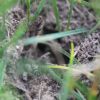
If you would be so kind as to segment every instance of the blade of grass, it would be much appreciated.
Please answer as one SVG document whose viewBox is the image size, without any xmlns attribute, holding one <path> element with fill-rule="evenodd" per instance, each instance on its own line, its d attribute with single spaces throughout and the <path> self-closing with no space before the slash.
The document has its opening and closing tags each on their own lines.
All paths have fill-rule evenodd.
<svg viewBox="0 0 100 100">
<path fill-rule="evenodd" d="M 88 2 L 84 0 L 73 0 L 77 3 L 88 7 L 91 7 L 91 4 Z"/>
<path fill-rule="evenodd" d="M 60 47 L 56 48 L 55 49 L 55 50 L 61 53 L 67 57 L 70 58 L 70 55 L 67 51 Z M 75 63 L 78 64 L 76 63 L 80 64 L 80 63 L 75 57 L 74 59 L 74 65 Z M 48 45 L 48 43 L 44 42 L 46 43 L 42 43 Z"/>
<path fill-rule="evenodd" d="M 63 83 L 61 89 L 60 94 L 59 98 L 60 96 L 60 100 L 64 100 L 68 99 L 69 94 L 72 92 L 74 87 L 76 83 L 75 81 L 77 81 L 73 78 L 72 73 L 72 69 L 71 71 L 72 67 L 71 69 L 74 59 L 74 45 L 72 41 L 71 43 L 71 47 L 70 60 L 69 67 L 70 69 L 66 72 L 64 74 Z"/>
<path fill-rule="evenodd" d="M 17 39 L 20 39 L 25 33 L 28 27 L 26 21 L 27 20 L 23 21 L 24 22 L 20 23 L 17 29 L 11 39 L 9 43 L 8 41 L 8 44 L 15 43 L 19 40 Z"/>
<path fill-rule="evenodd" d="M 8 41 L 6 45 L 3 45 L 3 48 L 9 47 L 7 46 L 11 44 L 11 43 L 15 43 L 20 37 L 24 35 L 27 29 L 27 26 L 26 21 L 23 21 L 18 27 L 16 31 L 10 41 L 9 43 Z M 35 12 L 34 16 L 31 20 L 31 22 L 33 18 L 35 21 L 36 16 L 37 18 L 42 9 L 46 1 L 47 0 L 41 0 L 41 1 L 36 12 Z M 1 49 L 0 51 L 2 51 Z"/>
<path fill-rule="evenodd" d="M 27 15 L 28 21 L 29 23 L 30 13 L 30 0 L 26 0 L 27 8 Z"/>
<path fill-rule="evenodd" d="M 0 15 L 4 14 L 4 13 L 14 5 L 17 3 L 17 0 L 0 0 Z"/>
<path fill-rule="evenodd" d="M 45 64 L 44 62 L 32 59 L 28 58 L 20 58 L 16 63 L 16 70 L 18 74 L 20 74 L 24 72 L 27 72 L 31 74 L 29 75 L 35 75 L 33 76 L 38 75 L 39 76 L 40 75 L 44 75 L 42 74 L 49 75 L 55 80 L 60 83 L 62 83 L 62 80 L 60 76 L 58 75 L 57 74 L 54 70 L 55 69 L 52 69 L 48 67 L 50 64 Z M 29 66 L 31 67 L 28 67 Z"/>
<path fill-rule="evenodd" d="M 5 36 L 5 32 L 3 31 L 3 28 L 4 28 L 3 26 L 0 26 L 0 42 L 2 42 L 5 39 L 6 36 Z M 1 44 L 1 43 L 0 44 Z"/>
<path fill-rule="evenodd" d="M 76 86 L 76 87 L 80 92 L 80 93 L 84 95 L 84 97 L 88 97 L 88 92 L 89 94 L 88 87 L 85 86 L 87 85 L 82 84 L 78 79 Z"/>
<path fill-rule="evenodd" d="M 0 64 L 0 87 L 2 85 L 4 77 L 5 71 L 6 68 L 5 67 L 6 65 L 4 64 L 6 64 L 4 59 L 2 59 L 2 58 L 4 51 L 9 45 L 17 42 L 19 38 L 20 38 L 25 34 L 27 27 L 26 22 L 25 21 L 21 23 L 18 27 L 15 33 L 12 37 L 11 40 L 4 45 L 2 43 L 2 48 L 0 48 L 0 57 L 1 55 Z M 13 1 L 9 0 L 9 3 L 8 1 L 4 2 L 6 1 L 3 2 L 3 1 L 4 0 L 0 1 L 1 2 L 3 3 L 0 3 L 1 4 L 3 5 L 0 5 L 0 10 L 2 13 L 6 11 L 7 9 L 8 11 L 9 6 L 10 8 L 12 4 L 16 2 L 12 0 Z M 38 16 L 41 11 L 43 7 L 43 5 L 44 5 L 46 0 L 41 0 L 41 2 L 37 11 L 36 11 L 34 19 Z M 41 4 L 42 2 L 42 6 Z M 5 6 L 5 10 L 4 8 Z"/>
<path fill-rule="evenodd" d="M 86 74 L 84 75 L 89 76 L 93 77 L 95 75 L 91 74 L 93 73 L 87 72 L 86 73 L 81 70 L 81 66 L 80 69 L 77 69 L 64 66 L 56 65 L 48 65 L 49 68 L 57 69 L 61 69 L 69 71 L 71 70 L 72 71 L 72 75 L 75 77 L 79 76 L 81 74 Z"/>
<path fill-rule="evenodd" d="M 11 43 L 16 43 L 20 37 L 21 38 L 25 33 L 28 27 L 27 27 L 27 23 L 26 23 L 27 21 L 26 20 L 24 21 L 22 23 L 20 23 L 20 25 L 18 27 L 12 38 L 11 38 L 11 40 L 4 45 L 4 44 L 2 48 L 4 49 L 9 46 Z M 34 17 L 32 17 L 32 19 L 30 21 L 35 20 L 38 16 L 42 9 L 43 9 L 43 7 L 46 2 L 46 0 L 41 0 L 40 3 L 34 15 Z M 2 50 L 0 50 L 1 52 Z M 0 48 L 1 49 L 1 48 Z"/>
<path fill-rule="evenodd" d="M 17 42 L 25 33 L 27 28 L 26 21 L 25 21 L 21 23 L 18 27 L 16 31 L 10 40 L 11 41 L 4 42 L 6 41 L 3 41 L 0 49 L 0 57 L 2 57 L 5 50 L 6 50 L 9 45 L 17 43 Z"/>
<path fill-rule="evenodd" d="M 58 0 L 51 0 L 53 9 L 54 10 L 54 14 L 56 18 L 57 28 L 60 32 L 61 28 L 60 25 L 60 21 L 59 14 L 60 16 L 58 8 L 57 3 Z"/>
<path fill-rule="evenodd" d="M 74 59 L 74 45 L 72 41 L 71 43 L 71 48 L 70 61 L 70 65 L 73 65 Z"/>
<path fill-rule="evenodd" d="M 70 30 L 70 23 L 72 15 L 73 8 L 74 4 L 74 0 L 69 0 L 70 2 L 70 6 L 68 15 L 68 19 L 67 30 Z"/>
<path fill-rule="evenodd" d="M 77 89 L 77 93 L 75 90 L 73 93 L 77 100 L 86 100 L 86 99 L 82 93 Z"/>
<path fill-rule="evenodd" d="M 4 58 L 0 59 L 0 89 L 2 87 L 4 78 L 6 67 L 6 63 Z"/>
<path fill-rule="evenodd" d="M 70 58 L 70 54 L 65 50 L 62 48 L 61 49 L 57 49 L 57 51 L 58 51 L 67 57 Z M 74 59 L 74 63 L 75 63 L 78 64 L 76 63 L 80 64 L 80 63 L 75 57 Z"/>
<path fill-rule="evenodd" d="M 35 21 L 35 20 L 39 15 L 43 8 L 46 2 L 46 0 L 41 0 L 35 13 L 34 12 L 34 16 L 30 17 L 30 21 L 33 21 L 31 22 Z"/>
<path fill-rule="evenodd" d="M 100 21 L 98 21 L 98 22 L 88 33 L 88 34 L 92 34 L 91 33 L 96 31 L 96 29 L 100 27 Z"/>
<path fill-rule="evenodd" d="M 88 30 L 84 28 L 80 28 L 80 29 L 73 30 L 64 32 L 60 32 L 47 35 L 34 37 L 28 38 L 24 40 L 23 41 L 24 45 L 28 45 L 33 44 L 42 43 L 48 41 L 49 41 L 60 38 L 64 37 L 78 34 L 86 32 L 88 32 Z"/>
<path fill-rule="evenodd" d="M 19 38 L 21 38 L 25 33 L 27 29 L 27 25 L 26 25 L 27 23 L 26 23 L 27 21 L 22 22 L 18 27 L 12 38 L 11 38 L 11 40 L 8 42 L 7 43 L 1 43 L 5 45 L 2 45 L 2 48 L 0 48 L 0 57 L 2 57 L 2 54 L 3 54 L 4 50 L 6 50 L 6 49 L 10 44 L 17 42 Z M 30 21 L 35 20 L 38 16 L 41 11 L 43 9 L 43 7 L 46 2 L 46 0 L 41 0 L 40 3 L 34 15 L 34 17 L 31 18 L 30 16 L 31 20 Z M 9 2 L 12 4 L 12 3 L 15 3 L 15 1 L 11 3 L 11 0 Z M 4 5 L 6 5 L 6 3 L 2 1 L 2 3 L 4 3 Z M 1 6 L 0 8 L 2 8 Z M 7 9 L 7 8 L 6 9 Z M 1 10 L 1 9 L 0 10 Z"/>
</svg>

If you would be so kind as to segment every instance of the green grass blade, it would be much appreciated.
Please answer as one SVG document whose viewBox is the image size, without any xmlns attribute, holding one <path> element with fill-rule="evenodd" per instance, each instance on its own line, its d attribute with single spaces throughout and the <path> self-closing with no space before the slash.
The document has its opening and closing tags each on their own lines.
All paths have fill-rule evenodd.
<svg viewBox="0 0 100 100">
<path fill-rule="evenodd" d="M 60 21 L 59 14 L 60 16 L 57 4 L 57 0 L 51 0 L 52 4 L 52 5 L 56 19 L 57 27 L 57 28 L 60 32 L 61 27 L 60 26 Z"/>
<path fill-rule="evenodd" d="M 68 15 L 68 19 L 67 30 L 70 30 L 70 25 L 72 14 L 74 4 L 74 0 L 70 0 L 70 7 Z"/>
<path fill-rule="evenodd" d="M 30 13 L 30 0 L 26 0 L 27 8 L 27 15 L 28 21 L 29 23 Z"/>
<path fill-rule="evenodd" d="M 41 0 L 36 11 L 37 12 L 35 12 L 33 17 L 30 17 L 30 21 L 34 21 L 39 15 L 43 8 L 46 2 L 46 0 Z"/>
<path fill-rule="evenodd" d="M 82 95 L 83 93 L 84 97 L 88 97 L 89 90 L 88 89 L 86 86 L 86 85 L 83 84 L 79 81 L 77 81 L 76 87 L 81 93 Z"/>
<path fill-rule="evenodd" d="M 69 58 L 70 58 L 70 55 L 67 51 L 60 47 L 54 49 L 59 52 Z M 74 57 L 74 62 L 73 63 L 75 64 L 79 64 L 80 62 L 75 58 Z M 47 45 L 49 44 L 47 43 L 42 43 Z"/>
<path fill-rule="evenodd" d="M 64 80 L 62 86 L 60 93 L 60 100 L 66 100 L 67 99 L 69 95 L 72 91 L 76 83 L 73 77 L 72 76 L 72 70 L 71 69 L 67 71 L 64 75 L 64 79 L 62 80 Z M 71 49 L 70 60 L 69 67 L 71 67 L 74 61 L 74 45 L 72 41 L 71 43 Z"/>
<path fill-rule="evenodd" d="M 1 43 L 4 45 L 0 46 L 3 48 L 0 48 L 0 57 L 2 57 L 3 52 L 10 44 L 15 43 L 19 40 L 17 39 L 20 39 L 25 33 L 28 27 L 27 26 L 27 22 L 26 24 L 27 21 L 26 20 L 24 21 L 23 22 L 19 24 L 18 29 L 17 27 L 16 31 L 10 41 L 6 43 Z M 39 5 L 34 15 L 34 17 L 30 20 L 31 22 L 34 18 L 34 21 L 36 19 L 43 8 L 43 7 L 46 2 L 46 0 L 41 0 Z M 12 0 L 9 1 L 11 4 L 16 2 L 13 1 L 13 2 L 10 1 Z M 3 3 L 5 3 L 4 1 Z M 8 9 L 8 8 L 7 7 L 7 9 Z"/>
<path fill-rule="evenodd" d="M 17 3 L 17 0 L 0 0 L 0 15 L 4 14 L 4 13 L 14 5 Z"/>
<path fill-rule="evenodd" d="M 27 23 L 26 22 L 28 21 L 24 21 L 20 24 L 19 25 L 16 31 L 10 41 L 11 42 L 7 42 L 4 46 L 3 44 L 3 48 L 9 47 L 8 46 L 12 43 L 16 43 L 18 40 L 20 38 L 24 35 L 28 27 L 27 28 Z M 37 18 L 39 14 L 43 8 L 44 4 L 45 4 L 46 0 L 41 0 L 40 4 L 39 4 L 38 8 L 35 13 L 34 16 L 30 21 L 32 21 L 33 18 L 35 21 L 36 16 Z M 1 49 L 0 51 L 2 51 Z"/>
<path fill-rule="evenodd" d="M 68 36 L 75 35 L 81 33 L 88 32 L 88 30 L 84 28 L 80 28 L 82 29 L 78 29 L 64 32 L 53 33 L 53 34 L 41 36 L 33 37 L 26 39 L 23 41 L 24 45 L 27 45 L 40 43 L 53 40 L 56 39 Z"/>
<path fill-rule="evenodd" d="M 91 6 L 94 10 L 96 12 L 96 16 L 100 17 L 100 3 L 99 5 L 100 1 L 100 0 L 90 0 L 90 2 L 89 2 Z"/>
<path fill-rule="evenodd" d="M 3 57 L 1 60 L 0 58 L 0 89 L 3 84 L 4 76 L 5 75 L 6 63 Z"/>
<path fill-rule="evenodd" d="M 74 61 L 74 44 L 75 43 L 71 42 L 71 48 L 70 59 L 70 63 L 68 64 L 72 65 Z"/>
<path fill-rule="evenodd" d="M 62 48 L 63 49 L 59 50 L 57 48 L 57 52 L 58 51 L 67 57 L 70 58 L 70 54 L 68 52 Z M 80 64 L 80 62 L 75 58 L 74 57 L 74 62 L 72 63 Z"/>
<path fill-rule="evenodd" d="M 1 49 L 0 47 L 0 51 L 2 51 L 2 49 L 6 49 L 10 44 L 14 44 L 15 43 L 25 34 L 27 27 L 26 22 L 25 21 L 21 23 L 18 27 L 16 31 L 10 40 L 11 41 L 9 41 L 6 43 L 1 43 L 3 44 Z"/>
<path fill-rule="evenodd" d="M 2 57 L 4 52 L 10 44 L 14 44 L 17 43 L 17 42 L 25 33 L 27 29 L 27 26 L 25 21 L 21 23 L 18 27 L 16 31 L 10 40 L 10 41 L 7 42 L 3 41 L 1 46 L 0 44 L 1 47 L 0 50 L 0 57 Z"/>
<path fill-rule="evenodd" d="M 73 92 L 74 95 L 77 100 L 86 100 L 83 94 L 78 90 L 78 92 L 74 91 Z"/>
<path fill-rule="evenodd" d="M 24 21 L 21 23 L 20 23 L 17 29 L 11 39 L 9 43 L 8 41 L 9 45 L 11 43 L 16 43 L 18 40 L 19 39 L 24 35 L 28 27 L 27 26 L 26 22 Z"/>
<path fill-rule="evenodd" d="M 95 26 L 87 33 L 90 34 L 96 31 L 96 29 L 100 27 L 100 19 Z"/>
<path fill-rule="evenodd" d="M 44 74 L 49 75 L 55 80 L 60 83 L 62 83 L 62 79 L 61 79 L 60 75 L 57 74 L 57 72 L 50 68 L 49 69 L 50 64 L 45 64 L 44 62 L 32 59 L 26 58 L 20 58 L 16 63 L 16 70 L 18 75 L 19 73 L 19 75 L 24 72 L 27 72 L 32 75 L 37 76 L 38 75 L 39 76 Z M 29 66 L 31 67 L 28 67 Z"/>
</svg>

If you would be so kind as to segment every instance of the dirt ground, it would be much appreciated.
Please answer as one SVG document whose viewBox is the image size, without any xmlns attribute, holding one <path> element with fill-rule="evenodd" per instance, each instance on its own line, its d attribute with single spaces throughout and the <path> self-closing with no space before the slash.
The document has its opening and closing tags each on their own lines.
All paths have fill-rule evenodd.
<svg viewBox="0 0 100 100">
<path fill-rule="evenodd" d="M 76 53 L 75 57 L 82 63 L 87 63 L 95 59 L 95 55 L 99 53 L 100 53 L 100 35 L 99 28 L 95 33 L 89 34 L 85 34 L 66 37 L 58 40 L 48 43 L 50 45 L 40 44 L 36 47 L 32 46 L 23 47 L 22 49 L 12 50 L 13 54 L 13 58 L 19 59 L 17 58 L 22 57 L 24 57 L 33 59 L 42 60 L 46 62 L 46 63 L 59 64 L 68 64 L 69 60 L 68 57 L 65 56 L 57 51 L 53 50 L 51 45 L 54 45 L 55 47 L 58 45 L 60 46 L 68 52 L 70 51 L 70 42 L 73 41 L 75 46 L 75 53 Z M 22 95 L 24 95 L 25 100 L 57 100 L 58 92 L 59 94 L 60 85 L 48 75 L 36 76 L 30 74 L 32 73 L 25 72 L 24 71 L 22 75 L 15 74 L 15 71 L 9 71 L 7 72 L 10 77 L 9 79 L 14 86 L 20 91 Z M 29 37 L 37 35 L 45 35 L 43 34 L 58 32 L 58 30 L 56 30 L 56 27 L 55 16 L 54 16 L 52 8 L 46 9 L 46 7 L 44 7 L 44 9 L 41 13 L 40 15 L 35 22 L 30 25 L 29 29 L 26 33 L 24 37 Z M 75 6 L 73 10 L 70 28 L 73 29 L 81 27 L 85 27 L 89 29 L 89 30 L 95 26 L 96 24 L 95 14 L 92 9 L 87 8 L 83 6 L 78 5 L 76 6 Z M 12 36 L 19 22 L 20 23 L 26 16 L 25 8 L 24 10 L 23 7 L 17 5 L 17 6 L 12 9 L 8 14 L 8 18 L 7 18 L 11 24 L 7 26 L 7 34 L 8 32 L 10 36 Z M 69 3 L 65 4 L 65 1 L 61 0 L 58 0 L 58 4 L 60 13 L 61 27 L 63 32 L 65 30 L 67 25 L 68 11 Z M 32 9 L 31 14 L 34 14 L 34 12 Z M 17 61 L 13 61 L 13 65 Z M 70 98 L 70 100 L 76 100 L 71 98 Z M 26 63 L 26 66 L 28 66 L 28 63 Z"/>
</svg>

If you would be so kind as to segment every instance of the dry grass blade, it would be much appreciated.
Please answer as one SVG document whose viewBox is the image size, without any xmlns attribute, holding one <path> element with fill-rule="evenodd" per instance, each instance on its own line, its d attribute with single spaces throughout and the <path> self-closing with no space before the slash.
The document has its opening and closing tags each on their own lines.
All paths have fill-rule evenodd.
<svg viewBox="0 0 100 100">
<path fill-rule="evenodd" d="M 90 72 L 96 72 L 94 71 L 100 70 L 100 59 L 96 59 L 96 60 L 87 64 L 80 64 L 76 65 L 78 64 L 72 66 L 72 68 L 64 66 L 55 65 L 51 66 L 53 65 L 49 66 L 49 68 L 57 68 L 65 70 L 71 70 L 72 71 L 72 75 L 76 78 L 77 78 L 81 75 L 79 74 L 84 74 L 88 77 L 92 77 L 96 75 L 94 75 Z"/>
</svg>

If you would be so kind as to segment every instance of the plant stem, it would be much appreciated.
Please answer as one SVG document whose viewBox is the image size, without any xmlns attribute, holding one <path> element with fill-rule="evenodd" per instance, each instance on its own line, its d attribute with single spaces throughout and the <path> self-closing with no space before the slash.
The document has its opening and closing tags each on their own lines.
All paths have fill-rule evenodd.
<svg viewBox="0 0 100 100">
<path fill-rule="evenodd" d="M 100 21 L 87 33 L 89 34 L 95 31 L 100 25 Z"/>
<path fill-rule="evenodd" d="M 68 19 L 67 30 L 70 30 L 70 25 L 72 13 L 73 8 L 73 4 L 74 4 L 73 0 L 70 0 L 70 6 L 68 15 Z"/>
</svg>

